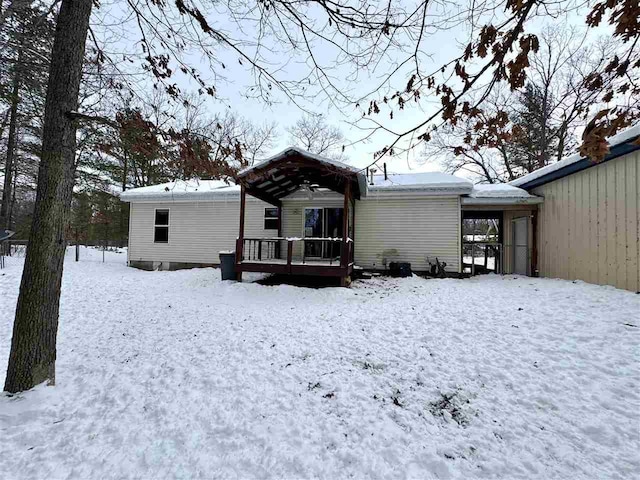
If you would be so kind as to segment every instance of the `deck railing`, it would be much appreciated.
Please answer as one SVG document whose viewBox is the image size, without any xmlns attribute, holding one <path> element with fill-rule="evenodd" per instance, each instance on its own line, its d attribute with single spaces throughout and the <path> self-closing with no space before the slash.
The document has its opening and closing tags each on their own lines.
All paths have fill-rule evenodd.
<svg viewBox="0 0 640 480">
<path fill-rule="evenodd" d="M 268 238 L 245 238 L 243 242 L 243 248 L 242 250 L 243 256 L 242 260 L 247 261 L 261 261 L 275 259 L 280 259 L 280 240 Z"/>
<path fill-rule="evenodd" d="M 236 261 L 243 262 L 263 262 L 268 263 L 269 260 L 287 260 L 287 265 L 291 265 L 293 261 L 294 243 L 302 243 L 302 253 L 300 262 L 304 265 L 309 260 L 316 262 L 320 260 L 331 266 L 346 266 L 353 262 L 354 247 L 352 238 L 348 238 L 346 243 L 340 238 L 307 237 L 303 238 L 293 237 L 271 237 L 267 238 L 243 238 L 242 243 L 242 249 L 240 249 L 240 239 L 237 240 L 236 251 L 242 251 L 242 257 Z M 310 257 L 306 255 L 306 242 L 319 242 L 323 245 L 321 249 L 322 255 L 318 257 Z M 280 245 L 286 244 L 284 250 Z"/>
</svg>

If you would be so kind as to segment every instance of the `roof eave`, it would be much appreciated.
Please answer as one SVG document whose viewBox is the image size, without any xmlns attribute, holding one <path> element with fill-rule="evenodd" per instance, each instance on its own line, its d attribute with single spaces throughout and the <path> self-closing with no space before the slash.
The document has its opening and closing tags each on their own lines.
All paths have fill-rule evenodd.
<svg viewBox="0 0 640 480">
<path fill-rule="evenodd" d="M 595 162 L 587 158 L 583 158 L 575 162 L 531 180 L 522 182 L 517 180 L 510 182 L 510 184 L 526 190 L 529 190 L 543 185 L 580 171 L 599 165 L 640 149 L 640 144 L 633 143 L 640 139 L 640 134 L 628 139 L 624 142 L 611 147 L 610 151 L 601 162 Z"/>
<path fill-rule="evenodd" d="M 161 193 L 163 194 L 138 194 L 121 197 L 121 201 L 128 203 L 145 202 L 156 202 L 160 203 L 165 202 L 190 201 L 201 201 L 222 200 L 230 198 L 239 198 L 239 191 L 223 193 L 221 192 L 193 192 L 177 194 Z"/>
<path fill-rule="evenodd" d="M 391 187 L 369 186 L 368 189 L 370 194 L 376 194 L 383 193 L 396 194 L 411 193 L 435 195 L 463 195 L 471 193 L 473 187 L 461 186 L 452 186 L 448 187 L 436 186 L 418 186 L 403 186 Z"/>
<path fill-rule="evenodd" d="M 505 197 L 507 198 L 499 197 L 462 197 L 461 202 L 464 205 L 534 205 L 543 203 L 543 197 Z"/>
</svg>

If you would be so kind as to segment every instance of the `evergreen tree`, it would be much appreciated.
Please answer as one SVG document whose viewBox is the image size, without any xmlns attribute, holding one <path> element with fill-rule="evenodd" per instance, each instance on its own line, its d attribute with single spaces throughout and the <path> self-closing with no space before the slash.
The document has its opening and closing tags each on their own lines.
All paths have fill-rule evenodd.
<svg viewBox="0 0 640 480">
<path fill-rule="evenodd" d="M 558 127 L 552 124 L 551 111 L 552 100 L 548 93 L 529 82 L 525 87 L 524 91 L 517 96 L 518 103 L 512 116 L 512 120 L 514 124 L 512 137 L 507 146 L 508 153 L 512 167 L 523 170 L 523 173 L 528 173 L 547 165 L 553 160 L 558 147 Z"/>
<path fill-rule="evenodd" d="M 32 165 L 38 161 L 39 140 L 42 128 L 41 117 L 44 106 L 49 59 L 55 26 L 51 14 L 43 3 L 38 2 L 32 5 L 26 4 L 19 6 L 6 19 L 0 37 L 2 60 L 0 64 L 0 106 L 7 106 L 3 126 L 0 130 L 0 137 L 6 136 L 6 146 L 2 154 L 4 180 L 0 208 L 0 227 L 13 228 L 16 198 L 20 198 L 22 194 L 15 191 L 20 184 L 27 184 L 33 189 L 34 179 L 30 174 L 26 182 L 18 178 L 21 174 L 33 173 Z"/>
</svg>

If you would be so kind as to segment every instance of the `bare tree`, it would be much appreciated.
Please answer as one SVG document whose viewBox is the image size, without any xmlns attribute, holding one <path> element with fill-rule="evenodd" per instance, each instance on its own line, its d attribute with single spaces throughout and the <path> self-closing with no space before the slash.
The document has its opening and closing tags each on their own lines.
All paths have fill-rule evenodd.
<svg viewBox="0 0 640 480">
<path fill-rule="evenodd" d="M 509 181 L 562 158 L 577 149 L 579 143 L 576 132 L 585 125 L 583 110 L 596 103 L 601 92 L 588 88 L 585 83 L 586 75 L 608 62 L 614 48 L 612 40 L 600 40 L 594 45 L 587 44 L 585 30 L 552 26 L 541 29 L 539 50 L 531 56 L 531 66 L 525 87 L 512 91 L 506 88 L 497 88 L 484 100 L 482 108 L 474 117 L 464 117 L 454 124 L 444 125 L 431 134 L 431 140 L 425 145 L 425 155 L 441 157 L 445 169 L 450 172 L 465 171 L 484 182 Z"/>
<path fill-rule="evenodd" d="M 541 104 L 546 106 L 541 116 L 542 128 L 540 134 L 541 145 L 555 145 L 553 159 L 547 159 L 544 164 L 552 160 L 558 161 L 578 147 L 576 131 L 586 125 L 583 112 L 593 106 L 598 106 L 602 91 L 589 87 L 588 77 L 592 72 L 602 70 L 616 54 L 616 43 L 610 38 L 600 39 L 593 44 L 588 44 L 588 30 L 556 25 L 544 27 L 540 34 L 540 50 L 532 57 L 528 81 L 540 94 Z"/>
<path fill-rule="evenodd" d="M 603 1 L 587 6 L 582 2 L 536 0 L 473 2 L 440 20 L 441 28 L 452 28 L 464 24 L 470 27 L 469 40 L 460 54 L 431 70 L 423 69 L 419 59 L 427 37 L 434 27 L 430 15 L 425 15 L 415 51 L 415 65 L 404 87 L 388 95 L 374 94 L 363 110 L 364 118 L 368 121 L 363 138 L 369 138 L 381 130 L 391 137 L 391 142 L 377 152 L 376 156 L 399 154 L 431 140 L 432 130 L 446 123 L 456 125 L 466 118 L 476 121 L 476 129 L 485 129 L 490 136 L 492 127 L 479 120 L 486 99 L 497 86 L 505 83 L 512 91 L 524 87 L 530 72 L 531 59 L 540 49 L 540 37 L 529 30 L 535 19 L 542 16 L 567 21 L 567 15 L 585 14 L 588 28 L 596 28 L 606 21 L 613 29 L 613 38 L 616 42 L 615 54 L 590 71 L 581 82 L 585 89 L 596 93 L 598 101 L 583 105 L 577 112 L 587 124 L 580 149 L 581 153 L 595 160 L 602 159 L 609 149 L 606 138 L 640 118 L 640 62 L 636 61 L 640 47 L 640 6 L 636 0 Z M 396 129 L 379 120 L 379 114 L 386 113 L 392 118 L 413 103 L 420 104 L 423 98 L 436 105 L 408 128 Z M 494 122 L 506 122 L 505 111 L 498 111 L 493 117 Z M 426 13 L 429 9 L 429 4 L 423 4 Z"/>
<path fill-rule="evenodd" d="M 312 153 L 337 158 L 342 158 L 342 148 L 345 138 L 339 128 L 328 124 L 321 115 L 304 115 L 292 126 L 286 129 L 290 137 L 290 142 Z"/>
<path fill-rule="evenodd" d="M 465 172 L 468 176 L 474 177 L 481 183 L 496 183 L 510 181 L 516 177 L 508 152 L 508 139 L 511 137 L 507 123 L 501 126 L 497 121 L 492 124 L 493 132 L 488 136 L 483 129 L 477 130 L 473 127 L 478 121 L 464 118 L 460 123 L 453 125 L 444 125 L 440 128 L 433 131 L 431 140 L 425 144 L 423 160 L 438 159 L 447 173 Z M 492 95 L 485 100 L 485 108 L 479 119 L 484 122 L 492 122 L 494 112 L 508 108 L 513 99 L 511 93 L 503 89 L 497 89 Z M 474 144 L 473 148 L 466 148 L 461 145 Z"/>
<path fill-rule="evenodd" d="M 250 124 L 244 135 L 243 141 L 245 150 L 244 158 L 248 166 L 252 166 L 257 160 L 265 156 L 274 146 L 279 132 L 276 122 L 266 122 L 259 125 Z"/>
</svg>

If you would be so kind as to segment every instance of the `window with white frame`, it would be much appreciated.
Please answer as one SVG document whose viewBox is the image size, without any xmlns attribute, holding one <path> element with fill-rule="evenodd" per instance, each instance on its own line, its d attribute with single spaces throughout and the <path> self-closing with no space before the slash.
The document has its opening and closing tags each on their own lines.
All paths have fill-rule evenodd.
<svg viewBox="0 0 640 480">
<path fill-rule="evenodd" d="M 169 225 L 169 221 L 170 213 L 169 209 L 155 209 L 154 236 L 154 243 L 168 243 Z"/>
<path fill-rule="evenodd" d="M 272 207 L 274 208 L 265 208 L 264 217 L 264 230 L 278 230 L 278 208 Z"/>
</svg>

